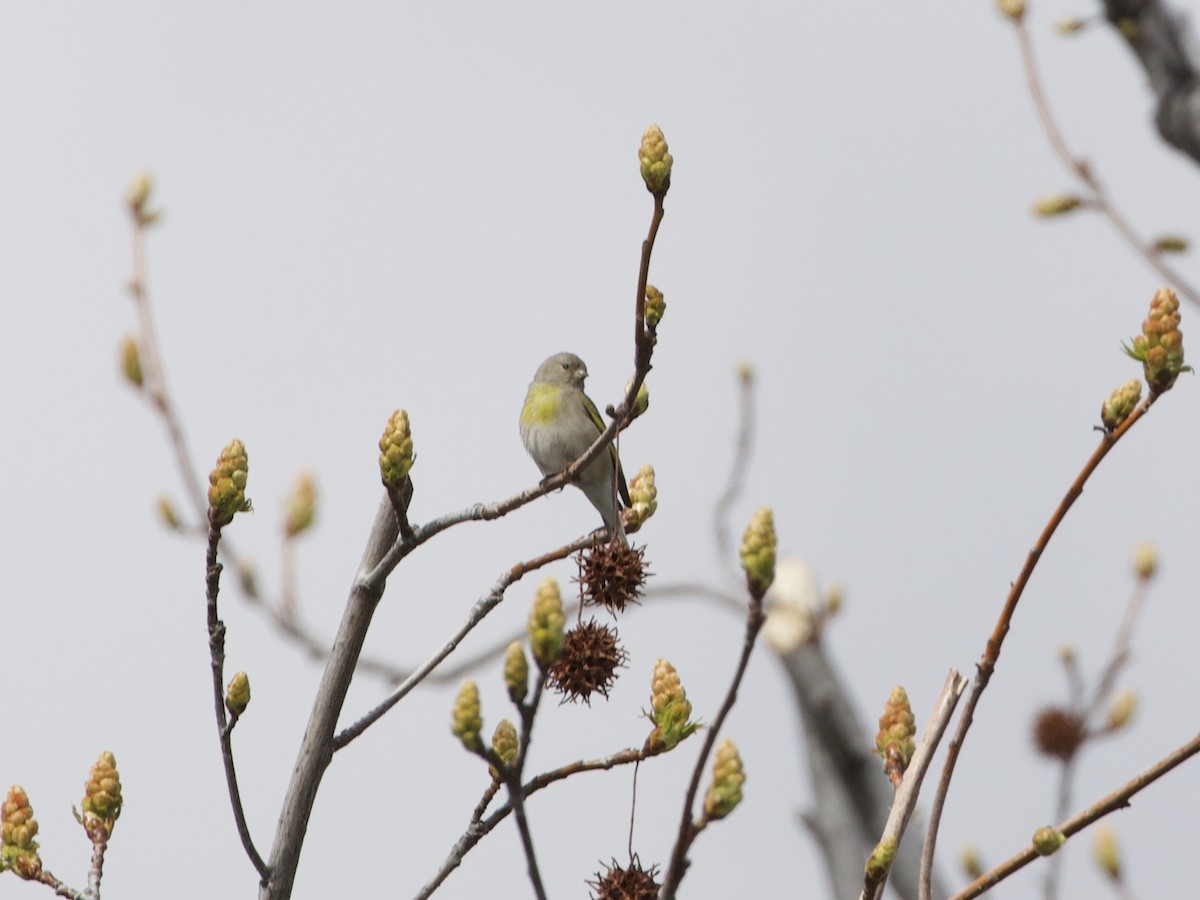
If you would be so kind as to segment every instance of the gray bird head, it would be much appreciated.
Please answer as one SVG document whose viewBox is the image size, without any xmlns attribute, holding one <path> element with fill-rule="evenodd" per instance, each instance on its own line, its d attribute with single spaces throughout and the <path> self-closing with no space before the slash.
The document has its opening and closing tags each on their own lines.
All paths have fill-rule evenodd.
<svg viewBox="0 0 1200 900">
<path fill-rule="evenodd" d="M 534 381 L 569 386 L 582 389 L 588 373 L 585 363 L 575 354 L 563 352 L 550 357 L 542 363 L 537 372 Z"/>
</svg>

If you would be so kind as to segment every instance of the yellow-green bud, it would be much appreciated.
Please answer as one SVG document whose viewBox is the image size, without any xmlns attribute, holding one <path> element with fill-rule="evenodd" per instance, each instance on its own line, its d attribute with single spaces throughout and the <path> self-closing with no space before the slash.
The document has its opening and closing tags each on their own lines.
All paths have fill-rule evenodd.
<svg viewBox="0 0 1200 900">
<path fill-rule="evenodd" d="M 962 846 L 959 855 L 959 862 L 963 872 L 967 878 L 973 881 L 981 876 L 984 870 L 978 848 L 975 844 L 968 843 Z"/>
<path fill-rule="evenodd" d="M 1121 865 L 1120 852 L 1115 829 L 1106 823 L 1098 826 L 1093 839 L 1093 859 L 1108 878 L 1118 883 L 1121 879 Z"/>
<path fill-rule="evenodd" d="M 511 766 L 517 759 L 519 742 L 516 728 L 510 720 L 504 719 L 499 724 L 495 730 L 492 740 L 492 748 L 500 758 L 507 766 Z M 495 780 L 500 780 L 500 774 L 493 766 L 488 768 Z"/>
<path fill-rule="evenodd" d="M 136 338 L 131 334 L 127 334 L 121 340 L 119 347 L 119 359 L 120 369 L 127 382 L 138 389 L 144 385 L 144 374 L 142 366 L 139 347 Z"/>
<path fill-rule="evenodd" d="M 915 750 L 915 721 L 907 694 L 901 686 L 894 686 L 879 720 L 875 751 L 884 761 L 884 768 L 893 782 L 898 785 Z"/>
<path fill-rule="evenodd" d="M 294 537 L 311 527 L 315 518 L 316 490 L 314 478 L 310 472 L 301 472 L 294 482 L 292 490 L 285 503 L 285 512 L 284 531 L 288 538 Z"/>
<path fill-rule="evenodd" d="M 122 804 L 121 785 L 114 755 L 108 751 L 103 751 L 92 768 L 85 786 L 85 794 L 81 804 L 84 823 L 91 835 L 91 826 L 97 823 L 102 825 L 107 833 L 111 834 L 112 829 L 121 812 Z"/>
<path fill-rule="evenodd" d="M 210 522 L 216 527 L 221 527 L 230 523 L 236 513 L 249 511 L 252 505 L 245 495 L 248 476 L 248 455 L 241 440 L 233 440 L 221 451 L 216 466 L 209 475 L 210 486 L 208 490 L 209 514 Z"/>
<path fill-rule="evenodd" d="M 761 599 L 773 581 L 776 557 L 776 536 L 771 507 L 761 507 L 754 515 L 744 533 L 740 553 L 741 562 L 750 592 L 757 599 Z"/>
<path fill-rule="evenodd" d="M 1057 650 L 1058 657 L 1061 663 L 1066 666 L 1074 666 L 1076 662 L 1077 656 L 1074 646 L 1067 642 L 1060 644 Z"/>
<path fill-rule="evenodd" d="M 648 464 L 642 466 L 628 484 L 631 501 L 629 519 L 631 523 L 642 524 L 655 514 L 657 507 L 657 494 L 654 468 Z"/>
<path fill-rule="evenodd" d="M 1141 398 L 1142 382 L 1137 379 L 1130 379 L 1113 391 L 1108 399 L 1103 403 L 1101 412 L 1102 422 L 1106 430 L 1110 432 L 1116 429 L 1133 412 Z"/>
<path fill-rule="evenodd" d="M 1040 856 L 1049 856 L 1056 852 L 1066 841 L 1066 836 L 1056 829 L 1049 826 L 1043 826 L 1035 832 L 1032 843 L 1035 850 Z"/>
<path fill-rule="evenodd" d="M 166 495 L 161 495 L 157 498 L 156 505 L 156 510 L 160 519 L 165 526 L 172 530 L 180 530 L 181 524 L 174 506 L 170 499 Z"/>
<path fill-rule="evenodd" d="M 1064 17 L 1057 19 L 1054 25 L 1056 31 L 1062 35 L 1072 35 L 1077 33 L 1084 29 L 1088 24 L 1086 20 L 1078 17 Z"/>
<path fill-rule="evenodd" d="M 888 837 L 881 840 L 874 848 L 867 861 L 865 868 L 867 878 L 874 883 L 878 883 L 886 877 L 895 858 L 897 847 L 897 843 L 895 837 Z"/>
<path fill-rule="evenodd" d="M 1113 731 L 1123 728 L 1130 722 L 1137 709 L 1137 696 L 1134 691 L 1127 689 L 1118 693 L 1113 699 L 1107 714 L 1107 719 L 1106 723 L 1108 730 Z"/>
<path fill-rule="evenodd" d="M 1153 245 L 1153 249 L 1160 253 L 1183 253 L 1188 251 L 1190 246 L 1189 241 L 1185 237 L 1178 235 L 1164 235 L 1156 239 Z"/>
<path fill-rule="evenodd" d="M 463 745 L 468 751 L 475 752 L 481 751 L 483 747 L 481 736 L 483 725 L 481 713 L 481 703 L 477 684 L 472 680 L 467 680 L 462 683 L 453 708 L 452 733 L 459 738 Z"/>
<path fill-rule="evenodd" d="M 634 397 L 633 404 L 633 418 L 641 417 L 648 409 L 649 403 L 649 392 L 646 383 L 643 381 Z M 626 382 L 626 393 L 632 384 L 632 378 Z"/>
<path fill-rule="evenodd" d="M 845 588 L 841 583 L 835 582 L 827 587 L 825 593 L 825 600 L 826 612 L 830 615 L 834 615 L 838 613 L 844 604 L 845 600 Z"/>
<path fill-rule="evenodd" d="M 26 792 L 19 785 L 12 785 L 0 807 L 0 873 L 10 868 L 20 877 L 27 880 L 34 879 L 41 873 L 42 865 L 38 852 L 38 842 L 34 839 L 38 832 L 38 826 Z"/>
<path fill-rule="evenodd" d="M 718 745 L 714 759 L 712 782 L 706 795 L 704 807 L 706 816 L 713 820 L 724 818 L 732 812 L 742 800 L 742 787 L 745 781 L 742 761 L 733 740 L 725 739 Z"/>
<path fill-rule="evenodd" d="M 405 410 L 397 409 L 390 417 L 379 442 L 380 454 L 379 461 L 382 480 L 385 486 L 396 489 L 402 485 L 415 461 L 414 447 L 408 415 Z"/>
<path fill-rule="evenodd" d="M 548 669 L 558 657 L 562 649 L 564 637 L 565 618 L 562 599 L 558 584 L 554 578 L 548 576 L 538 585 L 528 622 L 528 632 L 534 659 L 542 670 Z"/>
<path fill-rule="evenodd" d="M 225 698 L 225 704 L 227 708 L 235 717 L 243 713 L 251 699 L 251 690 L 248 676 L 244 671 L 239 671 L 230 679 Z"/>
<path fill-rule="evenodd" d="M 753 384 L 755 373 L 753 366 L 747 360 L 740 360 L 735 367 L 735 374 L 738 379 L 744 386 L 748 387 Z"/>
<path fill-rule="evenodd" d="M 1143 581 L 1148 581 L 1156 574 L 1158 566 L 1158 555 L 1154 545 L 1147 541 L 1141 541 L 1134 547 L 1133 560 L 1133 566 L 1136 576 Z"/>
<path fill-rule="evenodd" d="M 1169 287 L 1159 288 L 1151 302 L 1149 315 L 1143 323 L 1142 333 L 1133 340 L 1132 345 L 1122 347 L 1128 355 L 1143 363 L 1144 374 L 1152 396 L 1156 396 L 1170 389 L 1181 372 L 1192 370 L 1184 364 L 1184 351 L 1182 334 L 1180 330 L 1179 302 L 1175 291 Z"/>
<path fill-rule="evenodd" d="M 670 750 L 693 733 L 700 727 L 698 722 L 689 721 L 693 708 L 687 697 L 676 670 L 668 660 L 659 658 L 654 664 L 652 675 L 651 711 L 646 715 L 655 726 L 646 742 L 646 748 Z"/>
<path fill-rule="evenodd" d="M 662 319 L 665 313 L 666 306 L 663 293 L 653 285 L 647 285 L 645 296 L 644 316 L 647 323 L 657 325 Z"/>
<path fill-rule="evenodd" d="M 673 161 L 664 136 L 658 125 L 652 125 L 644 132 L 638 153 L 641 175 L 649 191 L 657 196 L 665 195 L 670 186 L 670 179 Z"/>
<path fill-rule="evenodd" d="M 528 687 L 529 664 L 520 641 L 514 641 L 509 646 L 506 653 L 504 668 L 504 680 L 510 697 L 514 703 L 519 704 L 527 697 Z"/>
<path fill-rule="evenodd" d="M 1073 194 L 1061 193 L 1047 193 L 1038 197 L 1034 204 L 1033 209 L 1037 216 L 1047 218 L 1064 215 L 1073 211 L 1083 205 L 1083 199 Z"/>
</svg>

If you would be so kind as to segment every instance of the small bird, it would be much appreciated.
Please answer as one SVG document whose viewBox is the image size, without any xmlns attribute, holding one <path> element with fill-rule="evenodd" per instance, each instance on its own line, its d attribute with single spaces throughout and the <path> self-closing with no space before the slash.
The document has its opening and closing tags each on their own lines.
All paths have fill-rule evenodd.
<svg viewBox="0 0 1200 900">
<path fill-rule="evenodd" d="M 576 354 L 560 353 L 550 357 L 540 365 L 529 387 L 520 416 L 520 432 L 524 446 L 544 476 L 556 474 L 581 456 L 606 427 L 594 403 L 582 391 L 588 372 L 585 364 Z M 606 452 L 599 455 L 580 473 L 575 482 L 602 516 L 610 538 L 628 544 L 619 513 L 618 495 L 627 507 L 630 502 L 628 489 L 615 446 L 610 443 Z"/>
</svg>

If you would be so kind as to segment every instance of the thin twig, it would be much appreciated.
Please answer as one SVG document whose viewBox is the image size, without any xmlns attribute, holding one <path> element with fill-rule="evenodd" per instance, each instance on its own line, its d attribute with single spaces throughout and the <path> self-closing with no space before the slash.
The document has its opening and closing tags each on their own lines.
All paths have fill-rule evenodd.
<svg viewBox="0 0 1200 900">
<path fill-rule="evenodd" d="M 1014 21 L 1029 93 L 1041 124 L 1052 149 L 1064 166 L 1078 178 L 1088 191 L 1087 205 L 1097 209 L 1111 224 L 1131 248 L 1145 259 L 1159 274 L 1194 305 L 1200 306 L 1200 293 L 1163 259 L 1162 255 L 1140 237 L 1124 215 L 1117 208 L 1087 162 L 1072 153 L 1051 111 L 1042 86 L 1028 29 L 1023 21 Z"/>
<path fill-rule="evenodd" d="M 1129 806 L 1132 797 L 1188 759 L 1200 752 L 1200 733 L 1189 741 L 1124 785 L 1058 826 L 1057 830 L 1069 838 L 1089 825 L 1112 812 Z M 1039 854 L 1031 845 L 978 878 L 963 891 L 953 896 L 950 900 L 970 900 L 981 895 L 1006 878 L 1038 858 Z"/>
<path fill-rule="evenodd" d="M 889 841 L 898 849 L 909 820 L 915 808 L 923 779 L 967 682 L 953 667 L 947 677 L 921 739 L 914 752 L 895 795 L 879 843 Z M 881 878 L 874 879 L 867 875 L 859 900 L 872 900 L 881 895 L 887 876 L 886 871 Z"/>
<path fill-rule="evenodd" d="M 751 458 L 755 428 L 753 376 L 747 366 L 739 374 L 739 393 L 738 398 L 739 424 L 735 441 L 735 450 L 725 487 L 714 505 L 713 520 L 717 557 L 728 567 L 732 566 L 731 560 L 736 558 L 729 528 L 730 511 L 733 505 L 741 495 L 744 487 L 744 476 Z"/>
<path fill-rule="evenodd" d="M 1003 641 L 1009 630 L 1017 604 L 1038 562 L 1058 527 L 1082 492 L 1088 479 L 1114 446 L 1150 409 L 1158 395 L 1152 393 L 1114 431 L 1104 433 L 1099 444 L 1054 511 L 1034 546 L 1029 552 L 1018 578 L 1013 582 L 1003 608 L 981 658 L 954 735 L 951 741 L 932 803 L 926 840 L 922 853 L 919 895 L 922 900 L 930 900 L 933 863 L 938 828 L 953 772 L 967 733 L 973 721 L 974 712 L 996 666 Z"/>
<path fill-rule="evenodd" d="M 249 832 L 239 791 L 231 741 L 231 730 L 228 726 L 224 701 L 224 679 L 223 675 L 225 627 L 218 614 L 218 597 L 222 567 L 216 558 L 222 530 L 216 525 L 210 527 L 206 563 L 207 620 L 215 710 L 226 781 L 238 834 L 247 855 L 257 871 L 263 884 L 269 880 L 270 871 L 255 847 Z"/>
<path fill-rule="evenodd" d="M 699 831 L 692 819 L 692 811 L 706 763 L 722 726 L 737 699 L 737 693 L 749 662 L 759 632 L 765 620 L 761 596 L 756 593 L 751 596 L 748 610 L 742 650 L 732 681 L 719 710 L 712 723 L 706 730 L 706 735 L 696 762 L 685 798 L 678 833 L 660 895 L 665 900 L 673 900 L 689 865 L 687 857 L 688 851 Z"/>
</svg>

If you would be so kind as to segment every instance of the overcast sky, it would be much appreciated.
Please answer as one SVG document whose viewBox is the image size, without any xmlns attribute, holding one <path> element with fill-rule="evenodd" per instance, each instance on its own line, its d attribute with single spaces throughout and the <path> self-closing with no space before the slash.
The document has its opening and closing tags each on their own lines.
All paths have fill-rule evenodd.
<svg viewBox="0 0 1200 900">
<path fill-rule="evenodd" d="M 320 522 L 298 545 L 299 610 L 318 635 L 333 637 L 379 496 L 376 441 L 391 410 L 408 409 L 416 442 L 414 521 L 509 496 L 539 479 L 517 436 L 517 415 L 528 381 L 543 357 L 567 349 L 587 361 L 591 397 L 611 404 L 632 372 L 632 318 L 639 249 L 652 211 L 634 155 L 644 127 L 661 124 L 676 164 L 651 277 L 669 304 L 650 378 L 651 412 L 622 438 L 626 472 L 652 462 L 658 473 L 659 513 L 640 534 L 658 583 L 723 581 L 728 562 L 714 557 L 710 513 L 732 461 L 739 361 L 756 371 L 758 439 L 732 529 L 764 503 L 774 506 L 781 547 L 848 592 L 826 641 L 868 721 L 896 683 L 906 686 L 922 723 L 950 665 L 970 672 L 1028 549 L 1094 446 L 1101 400 L 1140 369 L 1118 347 L 1137 331 L 1160 279 L 1096 216 L 1040 223 L 1028 211 L 1037 194 L 1071 184 L 1036 127 L 1012 33 L 988 1 L 920 4 L 491 4 L 79 3 L 11 4 L 0 16 L 0 224 L 6 514 L 0 522 L 0 654 L 8 701 L 0 736 L 0 787 L 20 782 L 34 800 L 47 868 L 81 888 L 89 851 L 69 812 L 99 751 L 116 753 L 127 800 L 104 870 L 112 897 L 251 897 L 257 881 L 233 830 L 213 722 L 204 616 L 203 544 L 166 533 L 153 517 L 156 496 L 184 497 L 160 422 L 116 374 L 116 344 L 135 324 L 123 189 L 138 169 L 152 169 L 163 219 L 149 237 L 149 284 L 172 392 L 203 470 L 231 437 L 247 442 L 254 511 L 229 529 L 268 594 L 278 594 L 280 504 L 298 470 L 316 473 Z M 1055 771 L 1028 744 L 1032 714 L 1067 695 L 1056 649 L 1070 641 L 1090 676 L 1105 662 L 1132 587 L 1128 557 L 1139 538 L 1155 542 L 1163 561 L 1122 682 L 1142 698 L 1133 729 L 1086 752 L 1074 796 L 1080 809 L 1196 733 L 1198 384 L 1186 376 L 1101 466 L 1035 573 L 960 764 L 938 848 L 946 872 L 967 839 L 998 863 L 1053 818 Z M 421 689 L 336 759 L 321 787 L 294 896 L 411 896 L 433 873 L 464 827 L 488 777 L 447 730 L 455 685 Z M 1051 22 L 1093 6 L 1052 2 L 1030 13 L 1050 95 L 1067 133 L 1142 233 L 1193 232 L 1200 191 L 1195 165 L 1158 143 L 1143 75 L 1108 30 L 1059 39 Z M 697 840 L 684 897 L 805 897 L 824 890 L 824 870 L 796 817 L 810 800 L 790 691 L 767 647 L 760 647 L 725 733 L 738 741 L 748 774 L 743 807 Z M 393 574 L 366 649 L 403 665 L 427 658 L 506 569 L 599 525 L 581 494 L 565 490 L 490 524 L 461 526 L 431 542 Z M 619 625 L 631 659 L 609 700 L 584 709 L 547 703 L 537 721 L 530 771 L 642 744 L 653 660 L 672 659 L 701 718 L 714 716 L 741 647 L 741 618 L 700 599 L 650 602 Z M 255 699 L 234 736 L 250 827 L 265 856 L 321 671 L 226 583 L 229 670 L 249 671 Z M 551 897 L 578 897 L 601 862 L 626 853 L 631 771 L 575 777 L 531 801 L 530 820 Z M 1177 848 L 1195 843 L 1200 763 L 1191 762 L 1115 817 L 1136 894 L 1167 897 L 1191 872 Z M 644 862 L 666 863 L 698 740 L 640 769 L 635 846 Z M 506 823 L 469 855 L 439 897 L 529 896 L 516 830 Z M 521 626 L 537 579 L 525 579 L 461 651 L 469 655 Z M 1065 899 L 1100 896 L 1085 837 L 1067 850 Z M 511 712 L 495 662 L 480 670 L 486 733 Z M 368 676 L 354 682 L 346 718 L 373 706 L 386 688 Z M 1008 893 L 1033 896 L 1041 868 L 1015 879 Z M 49 896 L 5 876 L 5 897 Z M 1185 344 L 1200 338 L 1190 306 L 1184 309 Z M 575 567 L 551 567 L 566 589 Z"/>
</svg>

